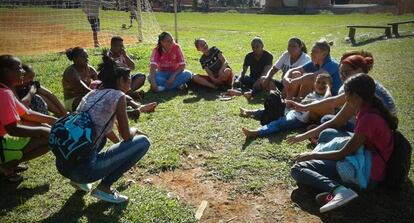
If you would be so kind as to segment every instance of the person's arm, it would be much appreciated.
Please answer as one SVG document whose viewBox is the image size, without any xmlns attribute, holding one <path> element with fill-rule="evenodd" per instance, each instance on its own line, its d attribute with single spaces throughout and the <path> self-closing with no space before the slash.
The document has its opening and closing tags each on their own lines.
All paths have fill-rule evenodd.
<svg viewBox="0 0 414 223">
<path fill-rule="evenodd" d="M 295 72 L 305 73 L 305 69 L 302 67 L 298 67 L 296 68 L 292 68 L 287 71 L 283 78 L 283 82 L 287 83 L 291 83 L 292 81 L 292 73 Z"/>
<path fill-rule="evenodd" d="M 89 70 L 88 68 L 89 77 L 90 76 L 92 80 L 98 80 L 98 74 L 94 67 L 88 65 Z"/>
<path fill-rule="evenodd" d="M 136 133 L 132 132 L 129 127 L 128 120 L 128 116 L 126 110 L 126 100 L 125 96 L 122 96 L 119 100 L 117 104 L 116 111 L 116 119 L 117 117 L 119 135 L 120 135 L 122 139 L 126 141 L 131 139 Z"/>
<path fill-rule="evenodd" d="M 317 74 L 315 73 L 308 73 L 306 74 L 305 74 L 299 77 L 295 78 L 290 78 L 290 82 L 288 83 L 295 84 L 304 84 L 305 81 L 312 79 L 312 80 L 316 78 Z M 301 71 L 302 73 L 304 72 L 302 71 Z"/>
<path fill-rule="evenodd" d="M 18 124 L 17 122 L 14 122 L 4 126 L 7 133 L 12 136 L 21 137 L 48 137 L 50 132 L 50 128 L 43 126 L 30 126 Z"/>
<path fill-rule="evenodd" d="M 171 75 L 167 81 L 167 85 L 170 86 L 174 83 L 175 80 L 177 75 L 182 72 L 183 72 L 185 68 L 185 64 L 180 64 L 182 65 L 179 65 L 178 69 L 173 73 Z"/>
<path fill-rule="evenodd" d="M 310 160 L 343 160 L 346 156 L 354 154 L 364 143 L 365 141 L 365 135 L 355 133 L 351 138 L 345 145 L 342 149 L 334 151 L 320 152 L 309 152 L 303 153 L 299 155 L 295 158 L 296 162 L 300 162 Z"/>
<path fill-rule="evenodd" d="M 38 89 L 37 93 L 41 96 L 48 99 L 54 106 L 58 111 L 58 113 L 55 113 L 55 115 L 60 116 L 64 116 L 66 113 L 66 111 L 63 105 L 59 100 L 51 91 L 46 88 L 42 86 Z M 55 111 L 50 110 L 53 112 Z M 50 106 L 49 107 L 50 109 Z"/>
<path fill-rule="evenodd" d="M 120 142 L 119 138 L 118 137 L 114 132 L 113 130 L 106 135 L 106 136 L 111 142 L 116 143 Z"/>
<path fill-rule="evenodd" d="M 223 54 L 221 53 L 218 54 L 219 59 L 222 63 L 222 65 L 220 69 L 219 68 L 219 73 L 224 72 L 224 70 L 228 67 L 228 63 L 225 58 Z"/>
<path fill-rule="evenodd" d="M 345 97 L 344 93 L 339 95 L 325 98 L 325 99 L 319 101 L 315 101 L 311 103 L 305 105 L 301 103 L 295 102 L 290 100 L 286 100 L 286 104 L 288 107 L 293 109 L 297 111 L 301 111 L 303 112 L 307 111 L 319 114 L 324 113 L 320 111 L 329 111 L 338 107 L 344 104 L 346 100 L 345 101 Z M 329 93 L 328 90 L 327 93 Z"/>
<path fill-rule="evenodd" d="M 313 137 L 317 137 L 322 131 L 328 128 L 338 128 L 346 124 L 346 122 L 352 118 L 355 114 L 355 109 L 347 103 L 345 103 L 341 110 L 340 109 L 339 113 L 334 116 L 334 118 L 322 124 L 315 128 L 304 133 L 293 136 L 288 137 L 287 140 L 288 144 L 293 144 Z"/>
<path fill-rule="evenodd" d="M 31 110 L 27 110 L 25 114 L 21 116 L 22 119 L 27 121 L 39 123 L 46 123 L 50 125 L 53 125 L 57 119 L 58 118 L 52 117 L 54 116 L 45 115 L 35 111 Z"/>
<path fill-rule="evenodd" d="M 32 85 L 31 87 L 30 85 L 30 90 L 28 92 L 21 100 L 22 104 L 26 106 L 26 107 L 30 107 L 31 101 L 38 90 L 36 87 L 37 86 Z"/>
<path fill-rule="evenodd" d="M 125 57 L 126 61 L 127 64 L 126 64 L 130 70 L 134 70 L 135 69 L 135 65 L 134 61 L 130 58 L 126 52 L 126 50 L 124 49 L 122 49 L 121 54 Z"/>
<path fill-rule="evenodd" d="M 84 95 L 91 91 L 91 90 L 80 78 L 77 74 L 72 71 L 72 68 L 70 71 L 64 74 L 65 82 L 68 82 L 64 84 L 69 84 L 73 89 L 77 89 L 77 92 L 78 90 L 80 94 Z"/>
</svg>

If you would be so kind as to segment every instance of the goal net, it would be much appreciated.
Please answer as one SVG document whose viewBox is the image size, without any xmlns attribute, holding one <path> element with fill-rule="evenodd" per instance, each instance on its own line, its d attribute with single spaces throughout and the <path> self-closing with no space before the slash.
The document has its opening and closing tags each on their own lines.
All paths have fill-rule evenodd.
<svg viewBox="0 0 414 223">
<path fill-rule="evenodd" d="M 124 40 L 125 44 L 132 44 L 138 42 L 156 42 L 157 35 L 160 33 L 160 27 L 153 12 L 149 0 L 0 0 L 0 54 L 29 55 L 53 52 L 61 52 L 70 47 L 80 46 L 86 48 L 91 48 L 98 44 L 105 47 L 109 46 L 111 37 L 117 35 L 121 36 Z M 96 39 L 93 37 L 96 33 Z"/>
</svg>

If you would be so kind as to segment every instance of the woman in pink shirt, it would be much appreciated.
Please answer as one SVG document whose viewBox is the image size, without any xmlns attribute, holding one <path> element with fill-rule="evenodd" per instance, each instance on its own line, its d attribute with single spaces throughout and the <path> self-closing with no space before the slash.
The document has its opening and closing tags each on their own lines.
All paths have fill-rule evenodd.
<svg viewBox="0 0 414 223">
<path fill-rule="evenodd" d="M 24 70 L 23 70 L 21 61 L 17 58 L 10 55 L 0 55 L 0 100 L 2 104 L 2 109 L 0 109 L 0 172 L 8 177 L 8 181 L 17 181 L 21 179 L 16 173 L 18 170 L 18 164 L 25 161 L 31 160 L 48 152 L 48 139 L 50 128 L 38 124 L 45 123 L 50 125 L 54 123 L 56 118 L 27 109 L 16 97 L 12 89 L 22 84 Z M 30 127 L 21 121 L 30 122 Z"/>
<path fill-rule="evenodd" d="M 185 69 L 185 60 L 180 46 L 174 42 L 173 38 L 170 33 L 166 32 L 162 32 L 159 36 L 157 46 L 153 49 L 150 62 L 150 72 L 148 77 L 151 87 L 151 91 L 158 92 L 166 90 L 171 90 L 181 88 L 186 86 L 184 84 L 190 80 L 192 76 L 191 72 Z"/>
<path fill-rule="evenodd" d="M 393 150 L 393 132 L 397 127 L 397 119 L 389 111 L 375 94 L 376 85 L 373 79 L 369 76 L 365 74 L 358 74 L 347 79 L 344 86 L 345 92 L 346 102 L 356 109 L 357 112 L 354 133 L 346 144 L 339 150 L 320 152 L 308 152 L 300 154 L 296 158 L 296 164 L 292 167 L 291 174 L 298 184 L 316 188 L 324 192 L 317 195 L 316 199 L 326 202 L 320 209 L 321 213 L 329 211 L 341 206 L 358 197 L 358 194 L 351 189 L 345 187 L 338 169 L 337 163 L 346 157 L 355 154 L 361 146 L 371 152 L 372 156 L 371 161 L 370 172 L 367 180 L 372 185 L 383 180 L 386 163 L 390 156 Z M 323 138 L 323 131 L 319 139 Z"/>
</svg>

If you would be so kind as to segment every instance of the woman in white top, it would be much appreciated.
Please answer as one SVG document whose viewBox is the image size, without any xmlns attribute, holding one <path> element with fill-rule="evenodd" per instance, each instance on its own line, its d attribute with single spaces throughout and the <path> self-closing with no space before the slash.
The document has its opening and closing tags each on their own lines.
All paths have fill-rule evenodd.
<svg viewBox="0 0 414 223">
<path fill-rule="evenodd" d="M 76 157 L 76 162 L 69 162 L 56 156 L 56 163 L 58 171 L 64 176 L 70 179 L 73 186 L 77 189 L 89 192 L 92 187 L 91 183 L 100 180 L 99 185 L 91 192 L 92 196 L 105 201 L 113 203 L 121 203 L 127 201 L 128 197 L 120 194 L 115 190 L 111 188 L 111 185 L 140 160 L 146 153 L 150 146 L 150 142 L 148 138 L 141 133 L 135 128 L 130 128 L 128 124 L 128 118 L 126 110 L 126 99 L 125 94 L 130 88 L 131 80 L 128 68 L 120 67 L 104 53 L 103 58 L 104 62 L 99 65 L 99 78 L 102 82 L 102 87 L 97 90 L 90 91 L 82 100 L 77 109 L 77 112 L 88 112 L 92 120 L 96 134 L 95 144 L 90 150 L 89 154 Z M 102 152 L 107 138 L 109 138 L 114 144 L 109 148 Z M 112 131 L 116 119 L 118 130 L 121 141 Z"/>
<path fill-rule="evenodd" d="M 307 54 L 307 49 L 305 43 L 297 37 L 293 37 L 289 39 L 287 51 L 284 52 L 279 58 L 271 69 L 266 76 L 261 78 L 262 80 L 261 82 L 262 88 L 268 90 L 268 91 L 277 89 L 282 90 L 283 86 L 281 82 L 276 80 L 273 80 L 273 76 L 280 70 L 282 70 L 282 79 L 287 71 L 292 68 L 298 67 L 303 65 L 311 61 L 311 58 Z"/>
</svg>

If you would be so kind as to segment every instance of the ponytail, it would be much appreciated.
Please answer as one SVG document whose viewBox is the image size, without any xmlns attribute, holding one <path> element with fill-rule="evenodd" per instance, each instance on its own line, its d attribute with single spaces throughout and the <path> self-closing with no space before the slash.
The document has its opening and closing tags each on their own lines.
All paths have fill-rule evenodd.
<svg viewBox="0 0 414 223">
<path fill-rule="evenodd" d="M 297 37 L 293 37 L 291 38 L 290 38 L 288 42 L 293 41 L 301 48 L 301 52 L 306 54 L 308 52 L 307 49 L 306 45 L 305 44 L 302 40 Z"/>
<path fill-rule="evenodd" d="M 392 115 L 389 110 L 385 107 L 384 103 L 375 95 L 374 96 L 371 101 L 372 106 L 378 110 L 379 111 L 379 115 L 385 120 L 390 129 L 395 130 L 398 128 L 398 118 Z"/>
<path fill-rule="evenodd" d="M 67 57 L 70 61 L 74 61 L 74 58 L 80 55 L 84 52 L 84 49 L 80 47 L 73 47 L 75 48 L 71 48 L 67 49 L 65 53 Z"/>
</svg>

